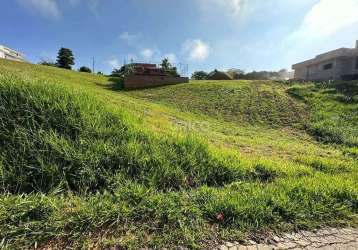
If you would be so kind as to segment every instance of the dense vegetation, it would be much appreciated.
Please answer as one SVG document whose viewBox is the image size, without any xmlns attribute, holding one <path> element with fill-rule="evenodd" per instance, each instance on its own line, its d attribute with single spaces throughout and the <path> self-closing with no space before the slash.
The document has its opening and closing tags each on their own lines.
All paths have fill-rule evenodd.
<svg viewBox="0 0 358 250">
<path fill-rule="evenodd" d="M 233 82 L 192 82 L 188 84 L 137 91 L 118 91 L 111 79 L 98 75 L 83 74 L 55 68 L 0 60 L 0 247 L 25 248 L 37 246 L 107 247 L 117 246 L 135 249 L 139 247 L 186 246 L 192 248 L 203 248 L 223 239 L 239 239 L 265 231 L 285 231 L 303 228 L 310 229 L 326 225 L 337 226 L 356 223 L 358 210 L 357 113 L 357 84 L 295 85 L 291 86 L 278 83 L 241 81 Z"/>
<path fill-rule="evenodd" d="M 225 72 L 229 75 L 232 80 L 276 80 L 280 79 L 283 80 L 288 79 L 292 76 L 292 72 L 290 72 L 285 69 L 283 69 L 279 71 L 254 71 L 245 73 L 243 70 L 239 69 L 230 69 Z M 210 73 L 208 73 L 204 71 L 197 71 L 192 74 L 191 79 L 196 80 L 207 80 L 211 79 L 208 77 L 214 72 L 219 70 L 216 69 Z M 223 70 L 218 72 L 223 72 L 224 74 Z"/>
</svg>

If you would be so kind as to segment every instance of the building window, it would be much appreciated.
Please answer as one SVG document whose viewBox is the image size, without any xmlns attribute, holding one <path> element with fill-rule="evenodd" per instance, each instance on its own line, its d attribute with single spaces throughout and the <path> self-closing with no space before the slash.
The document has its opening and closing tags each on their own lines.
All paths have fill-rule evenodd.
<svg viewBox="0 0 358 250">
<path fill-rule="evenodd" d="M 357 55 L 355 68 L 358 69 L 358 57 Z"/>
<path fill-rule="evenodd" d="M 323 66 L 324 71 L 325 70 L 328 70 L 333 68 L 333 64 L 331 63 L 329 64 L 327 64 Z"/>
</svg>

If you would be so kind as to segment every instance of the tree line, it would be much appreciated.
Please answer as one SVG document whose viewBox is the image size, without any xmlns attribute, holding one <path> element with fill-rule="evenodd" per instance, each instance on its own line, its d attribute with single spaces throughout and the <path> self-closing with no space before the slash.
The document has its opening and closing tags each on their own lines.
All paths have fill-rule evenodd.
<svg viewBox="0 0 358 250">
<path fill-rule="evenodd" d="M 40 63 L 38 64 L 46 66 L 56 67 L 69 70 L 72 70 L 72 67 L 75 63 L 75 58 L 71 49 L 65 48 L 60 48 L 58 52 L 58 54 L 56 62 L 51 61 L 51 60 L 42 59 Z M 81 66 L 78 71 L 88 73 L 92 73 L 92 71 L 89 67 L 85 66 Z M 97 72 L 97 74 L 104 74 L 101 72 Z"/>
<path fill-rule="evenodd" d="M 284 69 L 277 71 L 254 71 L 246 73 L 243 70 L 239 69 L 231 69 L 226 71 L 225 72 L 234 80 L 242 79 L 245 80 L 264 80 L 281 79 L 285 79 L 290 78 L 291 74 L 288 70 Z M 197 71 L 192 74 L 191 79 L 196 80 L 205 80 L 209 79 L 210 73 L 203 71 Z"/>
</svg>

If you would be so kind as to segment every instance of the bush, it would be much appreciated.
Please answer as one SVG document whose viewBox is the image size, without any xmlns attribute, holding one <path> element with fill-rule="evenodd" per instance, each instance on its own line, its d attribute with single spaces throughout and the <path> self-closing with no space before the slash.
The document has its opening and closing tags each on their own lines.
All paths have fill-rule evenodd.
<svg viewBox="0 0 358 250">
<path fill-rule="evenodd" d="M 48 66 L 53 67 L 57 67 L 57 64 L 49 60 L 41 60 L 39 63 L 39 65 Z"/>
<path fill-rule="evenodd" d="M 196 80 L 206 80 L 208 77 L 208 73 L 204 71 L 197 71 L 193 73 L 191 77 L 191 79 Z"/>
<path fill-rule="evenodd" d="M 91 69 L 85 66 L 81 66 L 83 67 L 80 67 L 79 72 L 92 73 Z"/>
<path fill-rule="evenodd" d="M 113 69 L 111 73 L 111 76 L 114 77 L 124 78 L 126 76 L 133 74 L 134 70 L 134 65 L 132 64 L 126 64 L 128 65 L 123 65 L 121 68 L 117 69 Z"/>
</svg>

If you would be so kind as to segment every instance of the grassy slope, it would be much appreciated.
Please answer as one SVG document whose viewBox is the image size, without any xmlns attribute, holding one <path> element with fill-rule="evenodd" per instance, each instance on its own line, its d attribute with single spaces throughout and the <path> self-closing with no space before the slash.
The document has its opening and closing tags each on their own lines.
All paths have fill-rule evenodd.
<svg viewBox="0 0 358 250">
<path fill-rule="evenodd" d="M 314 115 L 308 128 L 309 132 L 321 141 L 325 142 L 342 144 L 353 147 L 357 147 L 358 145 L 358 95 L 358 82 L 341 82 L 339 83 L 310 84 L 303 86 L 294 86 L 288 91 L 291 95 L 303 100 L 311 105 Z"/>
<path fill-rule="evenodd" d="M 231 122 L 242 125 L 263 125 L 273 127 L 292 126 L 297 125 L 303 121 L 307 115 L 303 105 L 297 102 L 286 94 L 283 84 L 276 84 L 272 82 L 259 82 L 241 81 L 239 85 L 237 82 L 229 81 L 218 82 L 212 81 L 193 81 L 191 85 L 179 85 L 147 90 L 129 92 L 131 96 L 142 98 L 148 100 L 170 105 L 183 111 L 193 112 L 197 114 L 206 114 L 214 118 Z"/>
<path fill-rule="evenodd" d="M 344 119 L 345 125 L 351 128 L 348 134 L 336 124 L 331 130 L 346 140 L 334 140 L 341 145 L 319 143 L 302 129 L 306 127 L 310 134 L 327 142 L 333 133 L 316 133 L 317 129 L 327 128 L 318 117 L 323 116 L 325 121 L 329 121 L 331 115 L 349 112 L 354 117 L 355 100 L 342 104 L 322 97 L 335 97 L 326 90 L 314 91 L 308 86 L 291 87 L 269 82 L 239 82 L 227 83 L 203 82 L 130 92 L 115 91 L 107 78 L 52 68 L 0 60 L 0 89 L 2 129 L 0 148 L 1 185 L 3 192 L 0 198 L 0 236 L 5 244 L 15 247 L 32 245 L 36 240 L 41 244 L 118 245 L 131 247 L 173 245 L 179 244 L 194 247 L 206 240 L 210 241 L 219 238 L 241 237 L 246 233 L 267 229 L 282 230 L 341 224 L 354 222 L 358 207 L 356 144 L 355 119 Z M 326 109 L 327 105 L 318 105 L 324 99 L 336 108 Z M 218 221 L 216 217 L 222 213 L 224 221 Z M 32 194 L 18 195 L 23 192 Z"/>
</svg>

